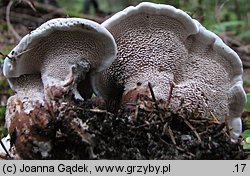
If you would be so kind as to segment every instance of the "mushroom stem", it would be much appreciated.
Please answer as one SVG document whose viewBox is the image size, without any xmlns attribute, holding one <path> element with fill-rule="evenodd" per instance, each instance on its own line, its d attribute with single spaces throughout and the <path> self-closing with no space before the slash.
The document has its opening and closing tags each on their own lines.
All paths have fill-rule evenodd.
<svg viewBox="0 0 250 176">
<path fill-rule="evenodd" d="M 43 82 L 46 82 L 45 87 L 45 94 L 47 98 L 52 99 L 60 99 L 64 97 L 66 98 L 69 93 L 73 94 L 75 99 L 78 99 L 83 100 L 83 98 L 80 94 L 77 89 L 78 83 L 84 80 L 85 79 L 85 75 L 90 71 L 90 65 L 88 61 L 86 60 L 80 60 L 80 59 L 74 63 L 70 63 L 71 65 L 68 73 L 63 80 L 58 80 L 57 75 L 61 73 L 60 69 L 58 74 L 54 69 L 53 71 L 45 70 L 42 74 L 42 78 Z M 66 65 L 62 67 L 67 67 Z"/>
</svg>

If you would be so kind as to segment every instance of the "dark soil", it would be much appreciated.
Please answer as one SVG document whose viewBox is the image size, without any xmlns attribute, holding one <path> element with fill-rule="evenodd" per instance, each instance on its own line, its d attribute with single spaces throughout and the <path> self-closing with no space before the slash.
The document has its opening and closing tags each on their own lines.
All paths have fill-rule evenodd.
<svg viewBox="0 0 250 176">
<path fill-rule="evenodd" d="M 171 160 L 196 159 L 200 160 L 205 159 L 221 160 L 222 159 L 246 159 L 239 143 L 232 143 L 229 137 L 226 123 L 220 123 L 211 117 L 205 119 L 193 118 L 185 119 L 177 113 L 174 113 L 169 110 L 165 110 L 161 109 L 148 111 L 143 108 L 138 108 L 139 106 L 133 110 L 124 108 L 120 109 L 117 115 L 108 112 L 94 107 L 92 102 L 78 102 L 78 107 L 66 107 L 62 112 L 67 120 L 62 123 L 60 132 L 55 141 L 53 154 L 51 159 L 141 159 L 166 159 Z M 76 119 L 84 123 L 86 128 L 83 133 L 72 128 L 72 122 Z M 79 122 L 79 128 L 81 126 Z"/>
</svg>

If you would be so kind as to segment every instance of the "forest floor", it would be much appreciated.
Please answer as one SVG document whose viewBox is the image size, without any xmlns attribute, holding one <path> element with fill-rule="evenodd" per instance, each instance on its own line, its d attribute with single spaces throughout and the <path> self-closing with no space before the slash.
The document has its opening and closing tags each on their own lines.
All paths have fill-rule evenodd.
<svg viewBox="0 0 250 176">
<path fill-rule="evenodd" d="M 87 126 L 86 135 L 89 136 L 88 142 L 79 140 L 80 136 L 73 132 L 61 129 L 61 124 L 55 122 L 54 127 L 60 129 L 60 133 L 54 141 L 54 149 L 53 154 L 50 159 L 148 159 L 245 159 L 249 157 L 249 151 L 244 151 L 240 140 L 237 144 L 230 142 L 229 131 L 227 123 L 220 123 L 212 114 L 209 118 L 203 119 L 195 118 L 191 117 L 187 119 L 183 118 L 178 112 L 173 112 L 164 104 L 159 104 L 152 100 L 139 99 L 140 105 L 136 104 L 133 109 L 121 108 L 116 115 L 100 108 L 96 104 L 96 99 L 92 99 L 84 102 L 77 102 L 80 108 L 76 109 L 72 106 L 65 108 L 64 113 L 71 115 L 69 123 L 75 119 L 78 119 Z M 42 6 L 39 14 L 34 9 L 30 8 L 33 5 L 26 5 L 25 9 L 21 10 L 24 7 L 16 7 L 9 19 L 13 22 L 9 23 L 6 19 L 5 6 L 0 6 L 0 50 L 2 55 L 6 55 L 17 43 L 19 38 L 23 36 L 46 20 L 52 18 L 66 16 L 61 9 L 57 9 L 49 6 L 45 12 Z M 220 36 L 228 45 L 236 51 L 241 58 L 244 66 L 244 89 L 248 94 L 250 91 L 250 45 L 239 40 L 234 36 L 229 36 L 224 34 Z M 0 115 L 4 116 L 4 109 L 6 105 L 8 97 L 13 94 L 9 87 L 5 78 L 4 78 L 0 67 L 0 101 L 2 109 Z M 142 105 L 148 103 L 155 104 L 151 110 Z M 1 117 L 0 122 L 3 126 L 5 118 Z M 105 19 L 100 18 L 96 18 L 96 21 L 100 22 Z M 244 112 L 246 118 L 250 113 Z M 250 127 L 245 125 L 243 131 Z M 2 128 L 0 133 L 6 133 Z M 69 112 L 74 111 L 73 115 Z M 13 35 L 14 32 L 19 35 Z M 2 66 L 3 60 L 0 61 Z M 20 12 L 26 11 L 24 14 Z M 41 12 L 43 17 L 41 19 Z"/>
</svg>

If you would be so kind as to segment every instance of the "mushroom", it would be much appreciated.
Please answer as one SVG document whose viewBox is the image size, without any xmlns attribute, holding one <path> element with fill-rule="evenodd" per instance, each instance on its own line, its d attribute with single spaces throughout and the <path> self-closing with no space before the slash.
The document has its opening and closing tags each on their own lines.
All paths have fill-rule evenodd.
<svg viewBox="0 0 250 176">
<path fill-rule="evenodd" d="M 17 93 L 9 98 L 7 103 L 6 124 L 10 135 L 20 157 L 27 159 L 50 158 L 53 145 L 52 139 L 55 137 L 57 128 L 55 126 L 59 119 L 55 114 L 59 114 L 60 106 L 68 103 L 72 100 L 78 99 L 82 100 L 91 96 L 93 91 L 90 82 L 90 76 L 92 72 L 99 72 L 105 69 L 111 64 L 115 57 L 116 53 L 116 45 L 114 39 L 107 29 L 95 22 L 89 20 L 77 18 L 57 18 L 49 21 L 43 24 L 39 27 L 22 38 L 18 45 L 10 52 L 4 63 L 3 72 L 9 83 L 11 88 Z"/>
<path fill-rule="evenodd" d="M 99 72 L 107 68 L 113 62 L 116 52 L 116 45 L 112 36 L 106 29 L 97 23 L 89 20 L 77 18 L 56 18 L 58 19 L 53 19 L 43 24 L 35 30 L 24 36 L 18 45 L 13 49 L 5 60 L 3 69 L 4 75 L 8 78 L 17 78 L 23 75 L 27 75 L 40 74 L 44 88 L 46 97 L 52 99 L 60 98 L 71 90 L 76 99 L 82 99 L 82 96 L 90 96 L 89 93 L 81 95 L 77 89 L 78 84 L 84 80 L 87 73 L 91 71 Z M 9 82 L 14 90 L 16 87 L 10 79 Z"/>
<path fill-rule="evenodd" d="M 229 124 L 232 129 L 232 139 L 236 139 L 240 134 L 242 126 L 240 117 L 246 102 L 246 96 L 242 86 L 242 74 L 243 70 L 241 61 L 237 54 L 231 49 L 215 34 L 207 30 L 197 21 L 193 19 L 186 13 L 169 5 L 164 5 L 144 2 L 135 7 L 131 6 L 116 14 L 104 22 L 102 26 L 106 27 L 112 34 L 116 41 L 118 50 L 117 57 L 110 67 L 106 70 L 100 73 L 95 74 L 92 81 L 94 92 L 105 99 L 111 108 L 117 108 L 119 103 L 125 104 L 135 100 L 139 93 L 152 97 L 148 88 L 148 83 L 151 83 L 156 99 L 161 100 L 169 101 L 169 105 L 174 111 L 181 108 L 185 117 L 189 114 L 195 114 L 204 117 L 212 113 L 222 122 L 228 117 Z"/>
</svg>

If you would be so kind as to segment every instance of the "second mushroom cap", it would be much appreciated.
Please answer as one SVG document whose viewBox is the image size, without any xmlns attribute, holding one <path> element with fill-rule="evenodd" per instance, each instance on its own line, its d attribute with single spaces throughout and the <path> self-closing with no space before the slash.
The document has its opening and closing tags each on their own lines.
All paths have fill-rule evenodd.
<svg viewBox="0 0 250 176">
<path fill-rule="evenodd" d="M 232 129 L 232 138 L 237 139 L 241 132 L 241 121 L 240 116 L 246 102 L 246 96 L 242 86 L 242 64 L 240 59 L 236 53 L 231 49 L 215 34 L 207 30 L 197 21 L 184 12 L 171 6 L 144 2 L 135 7 L 129 7 L 106 20 L 102 25 L 110 31 L 116 40 L 118 51 L 117 57 L 109 69 L 95 76 L 93 80 L 94 89 L 97 95 L 103 96 L 106 100 L 113 108 L 123 100 L 123 104 L 130 103 L 140 92 L 145 93 L 150 97 L 150 93 L 147 89 L 148 83 L 151 83 L 157 100 L 161 100 L 170 101 L 170 106 L 173 110 L 182 109 L 185 115 L 194 114 L 205 117 L 212 113 L 222 121 L 229 116 L 229 124 Z"/>
</svg>

